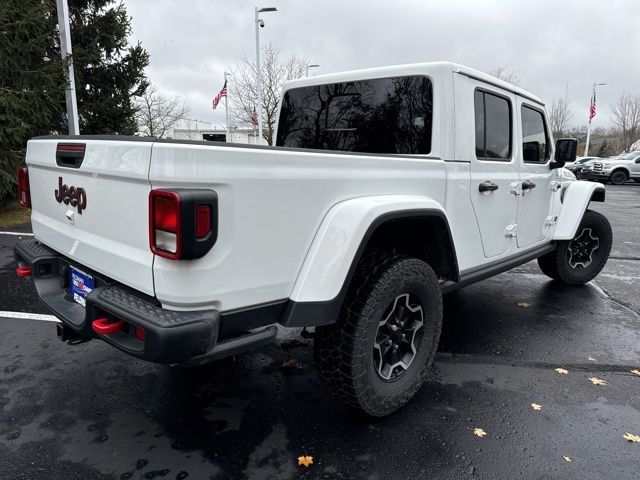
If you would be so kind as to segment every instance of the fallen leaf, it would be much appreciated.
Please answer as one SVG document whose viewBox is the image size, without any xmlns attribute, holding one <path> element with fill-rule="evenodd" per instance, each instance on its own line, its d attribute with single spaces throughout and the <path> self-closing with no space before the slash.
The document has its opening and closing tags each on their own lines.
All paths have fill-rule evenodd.
<svg viewBox="0 0 640 480">
<path fill-rule="evenodd" d="M 606 385 L 606 382 L 596 377 L 592 377 L 588 379 L 593 383 L 591 384 L 598 385 Z"/>
<path fill-rule="evenodd" d="M 474 434 L 475 435 L 481 438 L 487 435 L 487 433 L 481 428 L 475 428 L 473 432 Z"/>
<path fill-rule="evenodd" d="M 632 370 L 629 372 L 635 375 L 640 376 L 640 370 L 636 369 Z"/>
<path fill-rule="evenodd" d="M 565 461 L 570 463 L 572 460 L 571 458 L 567 456 L 563 456 L 563 458 Z"/>
<path fill-rule="evenodd" d="M 563 368 L 556 368 L 555 371 L 559 374 L 567 375 L 569 373 L 568 370 L 567 370 Z"/>
<path fill-rule="evenodd" d="M 300 456 L 297 458 L 298 462 L 299 467 L 300 465 L 304 466 L 308 468 L 312 463 L 313 465 L 313 457 L 311 456 Z"/>
<path fill-rule="evenodd" d="M 541 405 L 536 403 L 532 403 L 531 406 L 533 409 L 534 410 L 538 411 L 542 410 L 542 406 Z"/>
<path fill-rule="evenodd" d="M 525 302 L 519 302 L 518 301 L 517 306 L 524 308 L 528 308 L 530 305 L 529 303 Z"/>
<path fill-rule="evenodd" d="M 297 367 L 298 363 L 296 358 L 294 357 L 289 357 L 282 363 L 281 367 L 284 368 L 292 368 Z"/>
<path fill-rule="evenodd" d="M 634 443 L 640 443 L 640 435 L 634 435 L 630 433 L 626 433 L 623 437 L 624 438 L 628 441 Z"/>
</svg>

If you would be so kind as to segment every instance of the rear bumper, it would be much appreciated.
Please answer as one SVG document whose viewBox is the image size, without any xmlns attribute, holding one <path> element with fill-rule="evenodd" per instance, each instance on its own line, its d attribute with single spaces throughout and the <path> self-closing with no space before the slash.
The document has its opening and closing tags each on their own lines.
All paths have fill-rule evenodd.
<svg viewBox="0 0 640 480">
<path fill-rule="evenodd" d="M 78 336 L 86 339 L 99 338 L 130 355 L 155 362 L 172 364 L 183 363 L 201 363 L 220 357 L 222 353 L 229 350 L 228 342 L 218 343 L 220 324 L 220 312 L 215 310 L 180 312 L 163 309 L 154 298 L 130 289 L 77 264 L 33 239 L 26 239 L 17 243 L 13 252 L 19 268 L 31 267 L 31 274 L 39 298 L 61 321 L 63 325 Z M 95 278 L 95 288 L 86 296 L 86 308 L 74 301 L 69 294 L 69 269 L 71 265 L 89 273 Z M 121 328 L 114 333 L 98 334 L 92 326 L 95 320 L 107 318 L 109 322 L 124 321 Z M 234 339 L 241 346 L 247 346 L 250 335 Z"/>
</svg>

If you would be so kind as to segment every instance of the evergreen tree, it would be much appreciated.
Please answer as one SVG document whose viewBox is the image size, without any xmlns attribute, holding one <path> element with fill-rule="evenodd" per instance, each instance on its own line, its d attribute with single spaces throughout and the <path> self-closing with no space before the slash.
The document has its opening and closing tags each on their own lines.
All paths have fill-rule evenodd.
<svg viewBox="0 0 640 480">
<path fill-rule="evenodd" d="M 16 168 L 23 160 L 27 141 L 31 137 L 50 133 L 52 123 L 59 121 L 61 111 L 59 105 L 64 93 L 63 63 L 59 60 L 53 60 L 47 53 L 52 22 L 47 3 L 56 3 L 40 0 L 0 0 L 0 200 L 15 195 L 16 181 Z"/>
<path fill-rule="evenodd" d="M 602 143 L 599 149 L 598 148 L 597 156 L 600 157 L 604 158 L 612 156 L 614 152 L 612 147 L 607 140 L 606 138 Z"/>
<path fill-rule="evenodd" d="M 68 128 L 63 122 L 63 114 L 66 110 L 64 91 L 65 87 L 64 63 L 60 58 L 60 43 L 57 22 L 57 6 L 55 0 L 0 0 L 0 201 L 15 195 L 15 168 L 23 161 L 27 141 L 34 136 L 67 132 Z M 140 44 L 130 46 L 127 41 L 131 31 L 131 21 L 123 4 L 114 4 L 114 0 L 68 0 L 80 127 L 83 134 L 134 134 L 138 128 L 135 119 L 136 109 L 133 97 L 143 94 L 148 84 L 144 71 L 149 62 L 149 55 Z"/>
<path fill-rule="evenodd" d="M 128 36 L 132 33 L 131 20 L 123 3 L 114 4 L 114 0 L 68 0 L 71 29 L 72 52 L 74 64 L 80 128 L 82 134 L 113 134 L 130 135 L 138 131 L 135 118 L 136 108 L 133 97 L 143 95 L 148 85 L 144 70 L 149 62 L 149 54 L 139 43 L 133 46 L 128 44 Z M 50 57 L 60 56 L 59 35 L 57 29 L 51 32 L 50 43 Z M 51 15 L 56 16 L 55 2 L 52 2 Z M 64 98 L 62 98 L 59 109 L 65 110 Z"/>
</svg>

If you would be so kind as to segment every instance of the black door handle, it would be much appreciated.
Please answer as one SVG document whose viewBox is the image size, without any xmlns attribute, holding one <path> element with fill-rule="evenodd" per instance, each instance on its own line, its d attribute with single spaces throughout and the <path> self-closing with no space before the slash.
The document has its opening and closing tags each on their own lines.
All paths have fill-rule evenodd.
<svg viewBox="0 0 640 480">
<path fill-rule="evenodd" d="M 533 182 L 528 180 L 522 183 L 522 189 L 525 190 L 531 190 L 535 188 L 536 186 L 537 185 Z"/>
<path fill-rule="evenodd" d="M 486 181 L 479 184 L 479 192 L 488 192 L 497 190 L 500 187 L 495 183 L 490 181 Z"/>
</svg>

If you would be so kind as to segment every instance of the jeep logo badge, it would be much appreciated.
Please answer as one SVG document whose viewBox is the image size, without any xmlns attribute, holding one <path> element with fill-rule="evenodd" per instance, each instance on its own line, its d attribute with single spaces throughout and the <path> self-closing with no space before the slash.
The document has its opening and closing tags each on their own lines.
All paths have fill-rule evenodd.
<svg viewBox="0 0 640 480">
<path fill-rule="evenodd" d="M 78 213 L 81 214 L 86 207 L 87 201 L 87 197 L 84 188 L 72 186 L 70 187 L 63 183 L 62 177 L 59 177 L 59 184 L 58 189 L 55 190 L 55 198 L 58 203 L 63 203 L 77 208 Z"/>
</svg>

